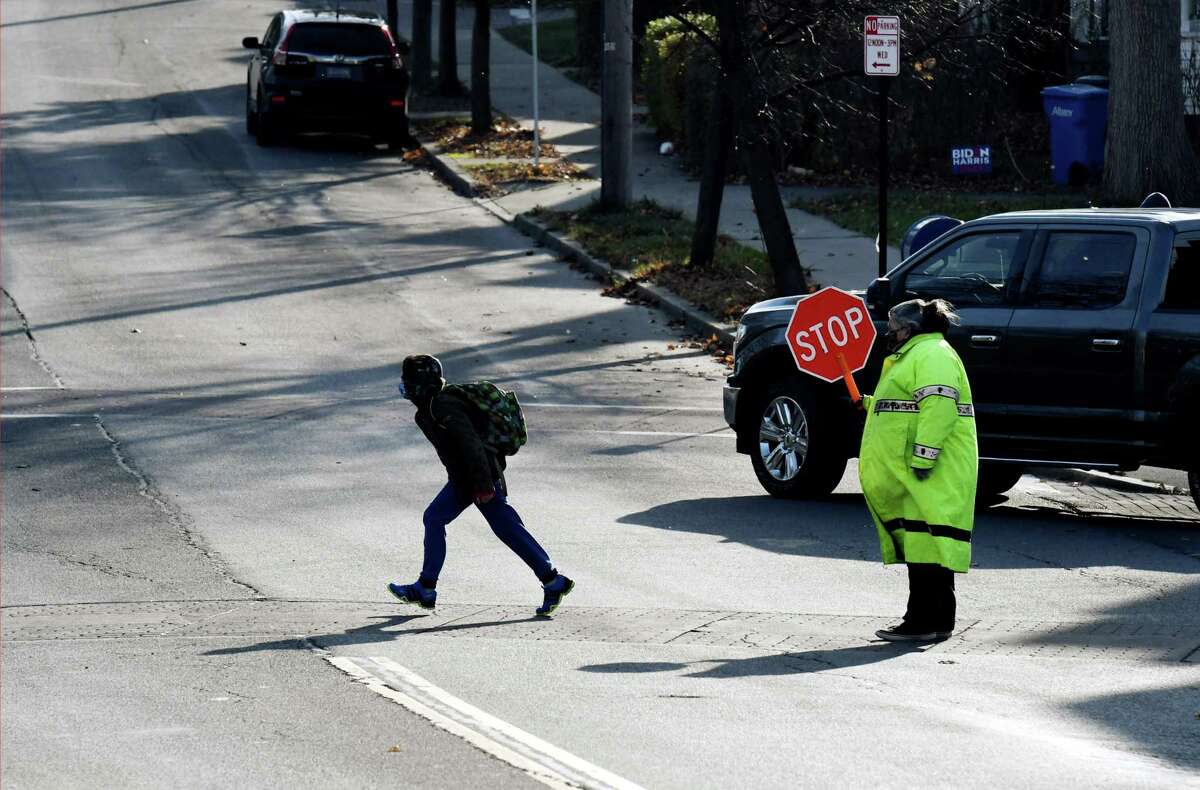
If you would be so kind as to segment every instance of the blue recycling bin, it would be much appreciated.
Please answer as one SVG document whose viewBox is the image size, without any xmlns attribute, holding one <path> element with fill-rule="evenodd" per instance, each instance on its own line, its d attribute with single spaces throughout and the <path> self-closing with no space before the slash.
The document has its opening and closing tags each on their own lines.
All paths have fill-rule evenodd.
<svg viewBox="0 0 1200 790">
<path fill-rule="evenodd" d="M 1051 126 L 1051 148 L 1052 178 L 1055 183 L 1079 185 L 1091 179 L 1098 179 L 1103 172 L 1108 100 L 1109 93 L 1107 89 L 1086 84 L 1071 84 L 1048 87 L 1042 90 L 1044 109 Z"/>
</svg>

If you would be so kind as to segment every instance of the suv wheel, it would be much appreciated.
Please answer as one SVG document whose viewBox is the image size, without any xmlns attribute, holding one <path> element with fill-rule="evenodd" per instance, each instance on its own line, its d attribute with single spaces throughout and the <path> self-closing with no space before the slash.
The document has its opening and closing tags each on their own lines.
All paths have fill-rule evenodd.
<svg viewBox="0 0 1200 790">
<path fill-rule="evenodd" d="M 976 499 L 984 501 L 990 500 L 1008 491 L 1015 486 L 1024 473 L 1024 469 L 1021 465 L 989 462 L 981 462 L 979 466 Z"/>
<path fill-rule="evenodd" d="M 835 488 L 843 476 L 847 460 L 843 437 L 838 432 L 841 421 L 822 413 L 814 393 L 795 378 L 790 378 L 768 388 L 751 413 L 752 420 L 748 429 L 755 431 L 751 457 L 753 466 L 760 483 L 771 496 L 800 499 L 825 496 Z"/>
<path fill-rule="evenodd" d="M 255 131 L 257 144 L 262 147 L 274 145 L 278 138 L 277 125 L 270 113 L 264 106 L 261 95 L 257 102 L 257 109 L 255 121 Z"/>
<path fill-rule="evenodd" d="M 256 135 L 257 129 L 257 109 L 251 93 L 247 86 L 246 98 L 245 117 L 247 134 Z"/>
</svg>

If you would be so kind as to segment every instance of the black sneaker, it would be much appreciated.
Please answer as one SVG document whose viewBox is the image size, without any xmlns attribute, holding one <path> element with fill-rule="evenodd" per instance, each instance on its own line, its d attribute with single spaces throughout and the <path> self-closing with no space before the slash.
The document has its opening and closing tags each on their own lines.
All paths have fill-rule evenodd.
<svg viewBox="0 0 1200 790">
<path fill-rule="evenodd" d="M 415 604 L 424 609 L 435 609 L 437 592 L 426 588 L 418 581 L 407 585 L 402 585 L 392 582 L 387 585 L 390 592 L 401 602 Z"/>
<path fill-rule="evenodd" d="M 951 636 L 952 631 L 936 631 L 915 627 L 904 622 L 899 625 L 886 629 L 877 630 L 876 635 L 883 640 L 895 642 L 939 642 L 947 640 Z"/>
<path fill-rule="evenodd" d="M 555 579 L 543 586 L 544 594 L 544 604 L 535 611 L 538 616 L 549 616 L 557 609 L 563 598 L 573 590 L 575 583 L 570 579 L 559 573 Z"/>
</svg>

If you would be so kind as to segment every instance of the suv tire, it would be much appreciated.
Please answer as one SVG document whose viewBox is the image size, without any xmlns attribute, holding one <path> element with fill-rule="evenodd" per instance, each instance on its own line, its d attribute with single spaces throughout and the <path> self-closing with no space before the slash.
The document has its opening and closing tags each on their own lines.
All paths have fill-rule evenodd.
<svg viewBox="0 0 1200 790">
<path fill-rule="evenodd" d="M 1014 487 L 1024 473 L 1024 467 L 1016 464 L 1011 464 L 988 462 L 980 462 L 977 483 L 977 490 L 976 497 L 977 501 L 986 501 L 991 500 L 1008 491 Z"/>
<path fill-rule="evenodd" d="M 795 375 L 770 386 L 751 405 L 747 430 L 751 431 L 751 460 L 760 484 L 772 496 L 791 499 L 817 498 L 828 495 L 837 486 L 844 474 L 848 458 L 842 422 L 832 414 L 833 405 L 821 398 Z"/>
<path fill-rule="evenodd" d="M 256 135 L 257 131 L 257 109 L 253 100 L 252 95 L 248 86 L 246 94 L 245 112 L 246 132 L 251 135 Z"/>
<path fill-rule="evenodd" d="M 255 124 L 256 143 L 261 147 L 268 147 L 274 145 L 278 140 L 279 134 L 277 128 L 277 122 L 265 108 L 260 95 L 257 104 Z"/>
</svg>

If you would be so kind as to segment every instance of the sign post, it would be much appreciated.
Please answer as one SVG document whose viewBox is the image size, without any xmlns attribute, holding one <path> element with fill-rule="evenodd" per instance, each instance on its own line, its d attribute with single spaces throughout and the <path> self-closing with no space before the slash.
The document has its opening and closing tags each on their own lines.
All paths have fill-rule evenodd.
<svg viewBox="0 0 1200 790">
<path fill-rule="evenodd" d="M 836 288 L 827 287 L 800 301 L 796 306 L 786 332 L 787 342 L 797 366 L 800 370 L 830 383 L 842 379 L 853 402 L 858 404 L 862 398 L 852 374 L 866 366 L 876 334 L 866 303 L 858 297 Z"/>
<path fill-rule="evenodd" d="M 539 95 L 539 89 L 538 72 L 539 68 L 537 0 L 531 0 L 531 42 L 533 69 L 532 85 L 533 97 L 533 165 L 536 173 L 540 165 Z"/>
<path fill-rule="evenodd" d="M 899 75 L 900 46 L 900 25 L 898 16 L 867 16 L 864 21 L 864 73 L 868 76 L 884 78 L 878 83 L 879 109 L 879 160 L 878 235 L 877 240 L 878 274 L 881 278 L 887 271 L 887 200 L 888 166 L 887 143 L 888 123 L 887 116 L 890 79 Z"/>
</svg>

